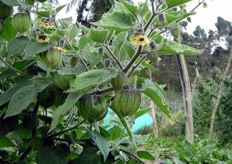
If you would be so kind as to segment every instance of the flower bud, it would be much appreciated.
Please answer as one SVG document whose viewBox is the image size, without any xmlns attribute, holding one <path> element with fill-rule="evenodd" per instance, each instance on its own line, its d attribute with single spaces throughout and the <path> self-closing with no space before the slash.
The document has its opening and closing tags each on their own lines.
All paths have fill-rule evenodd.
<svg viewBox="0 0 232 164">
<path fill-rule="evenodd" d="M 98 54 L 101 55 L 103 55 L 104 51 L 104 50 L 101 46 L 98 50 Z"/>
<path fill-rule="evenodd" d="M 153 41 L 150 42 L 150 47 L 151 49 L 155 49 L 156 47 L 155 42 Z"/>
<path fill-rule="evenodd" d="M 159 13 L 158 16 L 158 21 L 160 22 L 164 22 L 165 20 L 165 15 L 163 13 Z"/>
<path fill-rule="evenodd" d="M 144 29 L 142 28 L 138 28 L 136 34 L 137 35 L 144 35 Z"/>
<path fill-rule="evenodd" d="M 111 64 L 111 59 L 108 58 L 104 60 L 104 67 L 106 68 L 110 67 L 112 63 Z"/>
</svg>

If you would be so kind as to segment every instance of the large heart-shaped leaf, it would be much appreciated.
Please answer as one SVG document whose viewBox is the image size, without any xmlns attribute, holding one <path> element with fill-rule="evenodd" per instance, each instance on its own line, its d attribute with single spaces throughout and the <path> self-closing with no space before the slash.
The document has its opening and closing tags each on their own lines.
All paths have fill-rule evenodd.
<svg viewBox="0 0 232 164">
<path fill-rule="evenodd" d="M 30 104 L 36 101 L 37 93 L 38 95 L 37 88 L 33 85 L 29 85 L 31 86 L 27 86 L 20 89 L 16 92 L 15 93 L 12 97 L 9 103 L 8 110 L 7 110 L 4 118 L 5 118 L 16 115 L 22 112 L 22 110 L 26 109 Z"/>
<path fill-rule="evenodd" d="M 107 139 L 105 138 L 100 134 L 96 132 L 92 132 L 94 133 L 91 133 L 91 137 L 93 140 L 97 145 L 102 154 L 103 154 L 104 160 L 105 161 L 110 151 L 110 146 Z"/>
<path fill-rule="evenodd" d="M 115 11 L 116 12 L 108 13 L 99 21 L 91 24 L 102 27 L 109 29 L 121 31 L 126 31 L 130 30 L 134 28 L 134 16 L 132 14 L 128 13 L 121 12 Z"/>
<path fill-rule="evenodd" d="M 52 121 L 51 126 L 49 130 L 50 131 L 52 131 L 62 120 L 65 115 L 75 104 L 81 97 L 82 95 L 82 93 L 70 93 L 66 99 L 65 102 L 54 111 Z"/>
<path fill-rule="evenodd" d="M 142 86 L 141 91 L 149 97 L 150 97 L 153 102 L 159 107 L 161 111 L 167 115 L 169 117 L 170 117 L 170 113 L 169 106 L 168 106 L 163 94 L 162 90 L 159 86 L 158 84 L 154 83 L 151 81 L 147 79 L 145 79 Z"/>
<path fill-rule="evenodd" d="M 30 40 L 26 37 L 24 36 L 20 36 L 18 37 L 17 37 L 11 40 L 8 45 L 8 55 L 19 54 L 23 53 L 25 48 L 27 45 L 29 41 Z"/>
<path fill-rule="evenodd" d="M 97 70 L 92 70 L 82 73 L 79 76 L 78 74 L 74 82 L 74 83 L 68 91 L 69 92 L 74 92 L 84 90 L 86 92 L 92 88 L 104 83 L 117 75 L 117 71 L 113 69 L 111 70 L 106 70 L 101 69 Z"/>
</svg>

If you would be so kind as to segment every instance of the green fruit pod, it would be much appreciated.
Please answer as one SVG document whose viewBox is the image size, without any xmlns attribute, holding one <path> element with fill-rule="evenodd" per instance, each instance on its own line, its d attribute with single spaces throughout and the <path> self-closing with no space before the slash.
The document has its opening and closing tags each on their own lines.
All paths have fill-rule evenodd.
<svg viewBox="0 0 232 164">
<path fill-rule="evenodd" d="M 4 20 L 8 17 L 12 15 L 13 11 L 13 7 L 12 6 L 8 6 L 3 3 L 0 1 L 0 19 Z"/>
<path fill-rule="evenodd" d="M 111 79 L 111 83 L 113 87 L 113 89 L 117 92 L 121 90 L 125 85 L 127 85 L 128 78 L 126 74 L 121 70 L 120 70 L 117 75 L 116 77 Z"/>
<path fill-rule="evenodd" d="M 26 32 L 29 28 L 31 23 L 31 19 L 29 14 L 25 13 L 18 13 L 14 15 L 12 19 L 12 27 L 19 32 L 22 33 Z"/>
<path fill-rule="evenodd" d="M 78 114 L 89 121 L 91 123 L 96 122 L 102 119 L 106 116 L 108 109 L 107 103 L 105 99 L 99 95 L 95 94 L 91 94 L 86 95 L 80 99 L 80 105 L 78 110 Z"/>
<path fill-rule="evenodd" d="M 41 58 L 42 62 L 46 65 L 48 69 L 56 69 L 60 68 L 62 60 L 62 55 L 61 51 L 57 49 L 52 47 L 53 48 L 51 48 L 47 51 L 41 54 Z"/>
<path fill-rule="evenodd" d="M 127 116 L 129 116 L 135 113 L 139 109 L 141 102 L 141 95 L 140 91 L 134 88 L 123 88 L 122 90 L 115 95 L 111 106 L 112 110 L 121 118 L 123 118 Z"/>
<path fill-rule="evenodd" d="M 52 78 L 54 82 L 57 87 L 63 90 L 68 90 L 73 83 L 75 79 L 75 77 L 71 75 L 62 75 L 55 73 L 53 75 L 52 73 Z"/>
<path fill-rule="evenodd" d="M 146 58 L 152 62 L 155 63 L 157 62 L 157 54 L 153 51 L 151 51 L 147 53 Z"/>
<path fill-rule="evenodd" d="M 144 68 L 140 70 L 140 76 L 145 78 L 150 79 L 151 77 L 151 70 L 150 72 L 149 68 L 145 67 Z"/>
</svg>

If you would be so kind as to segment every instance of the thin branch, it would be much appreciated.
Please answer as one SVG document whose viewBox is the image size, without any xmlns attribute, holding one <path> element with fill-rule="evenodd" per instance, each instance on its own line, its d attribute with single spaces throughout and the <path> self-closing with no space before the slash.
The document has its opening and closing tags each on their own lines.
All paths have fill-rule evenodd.
<svg viewBox="0 0 232 164">
<path fill-rule="evenodd" d="M 81 57 L 80 56 L 80 60 L 84 67 L 85 67 L 86 71 L 89 71 L 89 69 L 87 65 Z M 69 47 L 74 51 L 76 51 L 72 46 L 68 40 L 66 39 L 68 38 L 64 38 Z"/>
<path fill-rule="evenodd" d="M 143 164 L 146 164 L 140 159 L 133 153 L 128 150 L 121 147 L 118 149 L 132 156 L 137 160 Z"/>
<path fill-rule="evenodd" d="M 139 47 L 136 54 L 135 54 L 127 65 L 124 69 L 123 72 L 126 72 L 124 73 L 128 72 L 128 71 L 137 59 L 140 55 L 142 51 L 142 48 L 144 47 L 140 46 Z"/>
<path fill-rule="evenodd" d="M 56 136 L 58 136 L 64 133 L 77 128 L 77 127 L 82 124 L 87 120 L 83 120 L 83 121 L 79 123 L 73 127 L 70 128 L 59 132 L 53 134 L 45 138 L 49 139 L 52 138 Z"/>
<path fill-rule="evenodd" d="M 0 54 L 0 61 L 1 61 L 11 70 L 18 73 L 19 74 L 20 74 L 27 77 L 32 77 L 30 76 L 29 75 L 14 68 L 8 63 L 4 61 L 4 60 L 1 56 Z"/>
<path fill-rule="evenodd" d="M 123 70 L 123 67 L 119 60 L 117 58 L 113 53 L 108 47 L 107 45 L 103 44 L 103 45 L 114 59 L 117 63 L 121 70 L 122 68 Z"/>
<path fill-rule="evenodd" d="M 194 7 L 191 11 L 192 12 L 198 8 L 201 4 L 205 2 L 205 0 L 201 0 L 203 1 L 199 2 L 199 4 Z"/>
<path fill-rule="evenodd" d="M 132 67 L 132 69 L 128 75 L 129 78 L 131 75 L 138 66 L 143 62 L 146 57 L 144 55 L 136 65 Z"/>
</svg>

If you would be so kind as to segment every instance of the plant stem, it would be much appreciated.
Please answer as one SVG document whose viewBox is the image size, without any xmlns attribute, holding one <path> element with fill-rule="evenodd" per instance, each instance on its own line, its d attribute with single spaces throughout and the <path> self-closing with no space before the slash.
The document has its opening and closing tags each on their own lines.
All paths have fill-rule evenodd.
<svg viewBox="0 0 232 164">
<path fill-rule="evenodd" d="M 84 67 L 85 67 L 86 71 L 89 71 L 89 69 L 87 65 L 84 60 L 80 57 L 80 60 Z M 68 40 L 66 39 L 68 38 L 64 38 L 69 47 L 74 51 L 76 51 L 72 46 Z"/>
<path fill-rule="evenodd" d="M 117 63 L 121 70 L 123 68 L 122 64 L 120 62 L 110 49 L 109 49 L 107 45 L 103 44 L 104 46 L 107 50 Z"/>
<path fill-rule="evenodd" d="M 133 135 L 129 126 L 124 118 L 119 117 L 120 120 L 122 124 L 126 130 L 132 143 L 134 148 L 136 148 L 136 145 L 134 141 Z"/>
<path fill-rule="evenodd" d="M 132 67 L 132 69 L 128 75 L 129 78 L 133 72 L 143 61 L 146 57 L 144 55 L 136 65 Z"/>
<path fill-rule="evenodd" d="M 83 120 L 83 121 L 79 123 L 73 127 L 70 128 L 59 132 L 53 134 L 47 137 L 47 139 L 52 138 L 56 136 L 58 136 L 68 131 L 75 129 L 80 125 L 84 123 L 86 120 Z"/>
<path fill-rule="evenodd" d="M 128 64 L 124 69 L 123 72 L 127 73 L 128 71 L 137 59 L 140 55 L 142 51 L 142 48 L 144 47 L 140 46 L 139 47 L 136 54 L 134 55 Z"/>
<path fill-rule="evenodd" d="M 32 147 L 30 145 L 23 153 L 20 157 L 20 160 L 24 160 L 30 152 L 32 149 Z"/>
<path fill-rule="evenodd" d="M 121 147 L 118 149 L 132 156 L 137 160 L 143 164 L 146 164 L 140 159 L 133 153 L 128 150 Z"/>
<path fill-rule="evenodd" d="M 113 87 L 111 87 L 104 89 L 95 91 L 88 94 L 102 94 L 113 91 L 114 90 Z"/>
<path fill-rule="evenodd" d="M 22 76 L 31 77 L 29 75 L 25 74 L 25 73 L 18 70 L 12 67 L 9 63 L 5 62 L 3 58 L 2 58 L 0 54 L 0 61 L 1 61 L 11 70 L 18 73 L 19 74 L 24 75 Z"/>
</svg>

